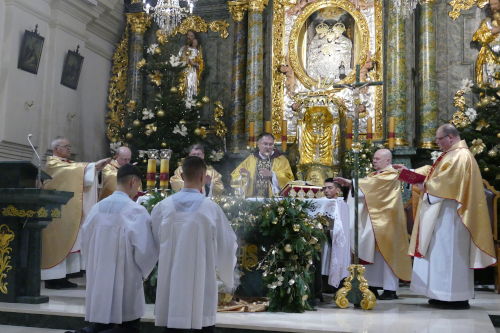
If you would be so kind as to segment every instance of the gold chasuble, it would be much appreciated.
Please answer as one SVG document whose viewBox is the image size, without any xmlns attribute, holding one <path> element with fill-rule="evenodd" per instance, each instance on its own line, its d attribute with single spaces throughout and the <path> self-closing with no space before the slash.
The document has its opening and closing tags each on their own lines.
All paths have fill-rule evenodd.
<svg viewBox="0 0 500 333">
<path fill-rule="evenodd" d="M 85 169 L 88 163 L 78 163 L 54 156 L 49 156 L 46 164 L 45 171 L 53 178 L 44 183 L 43 189 L 74 192 L 74 196 L 61 208 L 61 218 L 54 219 L 47 227 L 42 230 L 42 241 L 41 268 L 46 269 L 51 268 L 62 262 L 70 252 L 77 238 L 80 226 L 82 216 L 84 179 Z"/>
<path fill-rule="evenodd" d="M 259 176 L 257 172 L 257 166 L 258 162 L 263 160 L 260 156 L 258 151 L 256 151 L 239 164 L 231 174 L 232 181 L 240 177 L 240 169 L 244 168 L 248 170 L 250 174 L 249 182 L 246 191 L 246 197 L 252 197 L 258 194 L 257 188 L 260 183 Z M 275 173 L 277 178 L 280 189 L 284 187 L 289 182 L 294 180 L 294 178 L 288 159 L 277 151 L 275 151 L 271 157 L 271 171 Z M 267 179 L 265 192 L 270 196 L 273 194 L 271 181 Z"/>
<path fill-rule="evenodd" d="M 471 236 L 469 268 L 483 268 L 496 262 L 491 225 L 480 172 L 479 168 L 464 139 L 454 145 L 440 156 L 429 170 L 424 184 L 426 194 L 445 199 L 454 200 L 459 203 L 457 213 Z M 439 213 L 440 203 L 429 205 L 421 198 L 417 209 L 409 250 L 410 256 L 425 257 Z"/>
<path fill-rule="evenodd" d="M 214 196 L 223 195 L 224 187 L 221 174 L 215 170 L 212 166 L 207 165 L 206 175 L 210 176 L 212 180 L 212 195 Z M 182 167 L 180 166 L 175 170 L 174 175 L 170 179 L 171 186 L 173 191 L 176 192 L 180 191 L 183 187 L 184 183 L 181 176 L 182 172 Z M 202 191 L 205 195 L 205 187 L 203 187 Z"/>
<path fill-rule="evenodd" d="M 117 173 L 120 166 L 116 160 L 113 160 L 103 168 L 102 173 L 102 187 L 99 194 L 99 201 L 107 197 L 113 193 L 116 189 L 117 185 Z"/>
<path fill-rule="evenodd" d="M 412 272 L 411 259 L 408 255 L 408 235 L 406 227 L 406 220 L 401 193 L 401 183 L 398 179 L 399 175 L 398 171 L 390 166 L 380 171 L 371 173 L 366 177 L 359 180 L 359 189 L 364 193 L 366 205 L 373 229 L 376 245 L 382 256 L 393 272 L 400 279 L 406 281 L 410 281 Z"/>
</svg>

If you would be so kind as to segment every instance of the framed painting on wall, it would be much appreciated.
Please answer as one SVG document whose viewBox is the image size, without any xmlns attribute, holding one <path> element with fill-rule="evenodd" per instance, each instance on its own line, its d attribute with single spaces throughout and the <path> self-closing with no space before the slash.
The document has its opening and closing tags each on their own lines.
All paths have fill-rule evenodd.
<svg viewBox="0 0 500 333">
<path fill-rule="evenodd" d="M 31 31 L 25 30 L 22 40 L 19 54 L 18 59 L 18 68 L 25 71 L 35 74 L 37 74 L 42 52 L 44 40 L 44 37 L 40 36 L 37 31 L 37 25 L 35 31 Z"/>
<path fill-rule="evenodd" d="M 61 84 L 69 88 L 76 90 L 77 88 L 84 57 L 80 55 L 78 51 L 79 47 L 77 47 L 76 51 L 69 50 L 65 58 L 61 79 Z"/>
</svg>

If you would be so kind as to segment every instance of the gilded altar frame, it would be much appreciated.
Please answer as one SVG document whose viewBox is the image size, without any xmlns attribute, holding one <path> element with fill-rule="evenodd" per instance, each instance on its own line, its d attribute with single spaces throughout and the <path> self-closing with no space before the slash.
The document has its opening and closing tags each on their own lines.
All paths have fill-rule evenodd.
<svg viewBox="0 0 500 333">
<path fill-rule="evenodd" d="M 295 17 L 287 14 L 288 10 L 297 5 L 297 1 L 283 0 L 275 0 L 273 11 L 272 56 L 271 117 L 273 134 L 277 137 L 281 137 L 285 110 L 285 89 L 286 75 L 280 72 L 280 66 L 289 65 L 293 70 L 295 76 L 308 90 L 305 95 L 312 96 L 319 94 L 311 88 L 317 83 L 307 73 L 300 63 L 297 47 L 297 39 L 300 29 L 312 13 L 327 7 L 338 7 L 344 10 L 353 17 L 359 30 L 360 54 L 353 67 L 358 64 L 363 66 L 369 53 L 377 66 L 369 74 L 370 79 L 374 81 L 383 80 L 383 0 L 359 0 L 360 4 L 366 6 L 362 9 L 358 9 L 350 0 L 314 0 L 305 5 Z M 374 119 L 373 137 L 375 140 L 383 138 L 383 86 L 369 88 L 373 90 L 373 113 L 368 114 Z M 355 81 L 355 70 L 352 70 L 341 83 L 351 83 Z M 339 97 L 340 89 L 330 89 L 321 92 L 321 96 L 325 94 Z M 296 136 L 288 134 L 288 142 L 293 142 Z M 367 20 L 368 15 L 373 15 L 371 19 Z M 373 5 L 368 3 L 373 1 Z"/>
</svg>

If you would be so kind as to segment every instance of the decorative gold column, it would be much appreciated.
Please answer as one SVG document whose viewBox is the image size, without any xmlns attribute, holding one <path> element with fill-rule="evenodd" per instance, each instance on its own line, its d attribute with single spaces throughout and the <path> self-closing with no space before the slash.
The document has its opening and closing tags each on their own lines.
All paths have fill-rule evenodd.
<svg viewBox="0 0 500 333">
<path fill-rule="evenodd" d="M 418 25 L 419 35 L 418 34 L 419 42 L 418 67 L 419 77 L 418 85 L 419 95 L 419 109 L 420 115 L 419 120 L 420 136 L 419 145 L 421 148 L 432 149 L 438 148 L 434 141 L 435 135 L 438 125 L 438 96 L 436 74 L 436 43 L 434 15 L 434 6 L 435 0 L 420 0 L 420 12 Z"/>
<path fill-rule="evenodd" d="M 144 12 L 138 12 L 134 13 L 126 13 L 127 23 L 130 27 L 129 52 L 129 57 L 127 91 L 128 100 L 134 100 L 139 108 L 142 106 L 142 94 L 143 80 L 140 71 L 137 67 L 137 63 L 143 58 L 144 38 L 144 34 L 150 24 L 151 20 L 149 16 Z"/>
<path fill-rule="evenodd" d="M 401 12 L 395 5 L 395 1 L 390 0 L 385 2 L 387 7 L 386 16 L 387 27 L 386 46 L 386 76 L 385 80 L 386 90 L 386 125 L 392 116 L 395 122 L 395 129 L 394 133 L 396 146 L 407 146 L 406 112 L 407 104 L 407 80 L 406 73 L 405 22 Z"/>
<path fill-rule="evenodd" d="M 241 149 L 246 147 L 245 126 L 245 73 L 247 50 L 247 26 L 245 18 L 245 13 L 248 8 L 247 0 L 243 1 L 229 1 L 228 4 L 231 15 L 235 23 L 234 34 L 235 38 L 233 46 L 232 77 L 232 81 L 231 98 L 232 102 L 231 119 L 231 130 L 230 151 L 237 152 Z"/>
<path fill-rule="evenodd" d="M 263 11 L 269 0 L 251 0 L 248 4 L 248 32 L 247 55 L 246 84 L 246 97 L 245 116 L 246 128 L 250 122 L 254 122 L 255 126 L 254 130 L 256 135 L 260 134 L 263 130 L 263 112 L 264 104 L 263 97 L 264 91 L 263 87 L 264 75 L 263 50 L 264 49 L 263 40 Z"/>
</svg>

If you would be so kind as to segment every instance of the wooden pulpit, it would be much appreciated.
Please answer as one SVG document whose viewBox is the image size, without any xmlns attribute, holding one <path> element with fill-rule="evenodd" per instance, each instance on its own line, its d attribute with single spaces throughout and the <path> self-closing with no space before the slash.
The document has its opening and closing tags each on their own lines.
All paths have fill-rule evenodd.
<svg viewBox="0 0 500 333">
<path fill-rule="evenodd" d="M 66 204 L 73 196 L 72 192 L 55 191 L 36 188 L 38 172 L 38 168 L 30 162 L 24 161 L 0 162 L 0 298 L 0 302 L 39 303 L 48 302 L 48 297 L 40 295 L 40 266 L 41 244 L 41 230 L 47 226 L 53 218 L 60 217 L 62 205 Z M 50 178 L 47 174 L 42 174 L 42 178 Z"/>
</svg>

